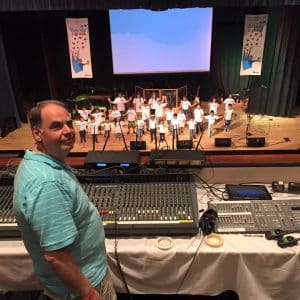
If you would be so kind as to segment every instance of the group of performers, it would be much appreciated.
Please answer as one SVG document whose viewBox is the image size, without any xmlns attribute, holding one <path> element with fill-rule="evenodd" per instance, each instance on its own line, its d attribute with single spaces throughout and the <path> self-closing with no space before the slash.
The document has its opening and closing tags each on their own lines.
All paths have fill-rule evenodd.
<svg viewBox="0 0 300 300">
<path fill-rule="evenodd" d="M 105 111 L 93 106 L 89 108 L 83 107 L 81 108 L 75 107 L 77 114 L 75 117 L 80 136 L 80 142 L 82 147 L 86 147 L 87 133 L 90 133 L 93 143 L 98 143 L 98 136 L 103 134 L 104 138 L 109 138 L 112 132 L 116 138 L 120 140 L 124 133 L 129 134 L 135 134 L 137 141 L 142 140 L 143 135 L 149 133 L 151 143 L 157 140 L 157 134 L 159 134 L 159 143 L 166 142 L 166 134 L 168 133 L 178 140 L 178 136 L 184 133 L 184 129 L 188 128 L 190 141 L 196 138 L 198 134 L 202 134 L 207 127 L 208 138 L 213 136 L 215 122 L 221 118 L 219 111 L 222 105 L 224 108 L 224 131 L 230 131 L 231 122 L 234 115 L 234 109 L 235 101 L 230 94 L 226 99 L 221 98 L 217 101 L 217 97 L 212 97 L 208 104 L 207 110 L 209 111 L 205 112 L 198 96 L 192 102 L 185 96 L 183 96 L 178 107 L 171 107 L 166 96 L 158 97 L 154 92 L 149 99 L 144 99 L 139 93 L 132 97 L 127 98 L 119 92 L 115 99 L 107 99 L 111 108 Z"/>
</svg>

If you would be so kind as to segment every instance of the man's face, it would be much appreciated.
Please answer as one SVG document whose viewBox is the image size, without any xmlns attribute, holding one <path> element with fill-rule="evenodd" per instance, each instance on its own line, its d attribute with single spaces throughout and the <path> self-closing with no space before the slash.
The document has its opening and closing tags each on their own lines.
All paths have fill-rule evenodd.
<svg viewBox="0 0 300 300">
<path fill-rule="evenodd" d="M 33 135 L 37 143 L 37 149 L 42 152 L 55 158 L 61 161 L 63 161 L 73 147 L 75 142 L 75 132 L 73 128 L 72 121 L 68 112 L 66 109 L 56 104 L 49 104 L 43 108 L 41 112 L 41 127 L 33 129 Z"/>
</svg>

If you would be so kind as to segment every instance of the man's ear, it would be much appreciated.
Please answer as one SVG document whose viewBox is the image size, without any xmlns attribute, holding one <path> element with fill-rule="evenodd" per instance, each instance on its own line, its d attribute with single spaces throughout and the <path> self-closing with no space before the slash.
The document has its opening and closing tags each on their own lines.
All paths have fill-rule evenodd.
<svg viewBox="0 0 300 300">
<path fill-rule="evenodd" d="M 32 133 L 34 138 L 36 142 L 41 142 L 42 138 L 41 140 L 41 132 L 39 128 L 36 127 L 32 129 Z"/>
</svg>

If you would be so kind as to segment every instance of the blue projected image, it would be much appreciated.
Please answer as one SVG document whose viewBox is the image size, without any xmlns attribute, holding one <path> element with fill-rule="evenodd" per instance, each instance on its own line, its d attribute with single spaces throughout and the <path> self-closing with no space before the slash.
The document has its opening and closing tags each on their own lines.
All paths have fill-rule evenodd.
<svg viewBox="0 0 300 300">
<path fill-rule="evenodd" d="M 184 72 L 192 72 L 209 71 L 210 67 L 210 61 L 212 26 L 212 8 L 192 8 L 188 9 L 172 9 L 165 11 L 154 11 L 138 9 L 128 10 L 109 10 L 114 74 L 120 74 Z"/>
</svg>

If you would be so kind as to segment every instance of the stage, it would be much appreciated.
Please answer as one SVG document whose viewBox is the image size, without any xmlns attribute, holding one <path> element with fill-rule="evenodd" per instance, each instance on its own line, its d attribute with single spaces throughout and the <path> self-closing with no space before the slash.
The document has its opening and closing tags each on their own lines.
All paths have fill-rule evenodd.
<svg viewBox="0 0 300 300">
<path fill-rule="evenodd" d="M 228 132 L 224 132 L 224 120 L 222 117 L 223 112 L 220 110 L 220 118 L 216 123 L 213 136 L 210 139 L 206 129 L 202 136 L 199 133 L 193 141 L 193 148 L 187 151 L 203 151 L 210 166 L 220 167 L 233 166 L 293 166 L 300 165 L 300 114 L 296 112 L 293 118 L 248 114 L 246 112 L 241 104 L 236 104 L 234 109 L 236 114 L 232 122 L 231 130 Z M 12 162 L 14 158 L 22 156 L 23 149 L 33 149 L 34 143 L 31 134 L 29 123 L 23 123 L 22 127 L 10 133 L 5 138 L 0 138 L 1 144 L 0 149 L 1 153 L 0 158 L 0 162 L 2 166 L 9 162 Z M 75 125 L 76 133 L 76 142 L 72 151 L 69 156 L 68 162 L 75 167 L 82 167 L 87 153 L 90 151 L 102 151 L 105 143 L 105 139 L 102 131 L 98 137 L 98 141 L 93 148 L 92 137 L 87 133 L 87 143 L 85 147 L 80 144 L 78 131 Z M 157 134 L 157 143 L 150 141 L 150 133 L 146 131 L 142 138 L 146 145 L 146 149 L 140 151 L 143 164 L 148 161 L 149 153 L 153 150 L 176 150 L 176 140 L 173 144 L 173 138 L 172 134 L 166 133 L 166 142 L 159 143 L 159 134 Z M 124 138 L 118 139 L 112 133 L 107 141 L 104 151 L 126 151 L 126 147 L 130 152 L 130 142 L 135 142 L 136 136 L 132 131 L 128 135 L 126 124 L 123 128 Z M 247 145 L 247 139 L 257 139 L 264 139 L 265 144 L 251 146 Z M 185 127 L 183 134 L 179 135 L 179 140 L 189 140 L 189 129 Z M 230 141 L 230 146 L 216 145 L 216 139 Z M 205 107 L 207 103 L 201 104 Z"/>
</svg>

